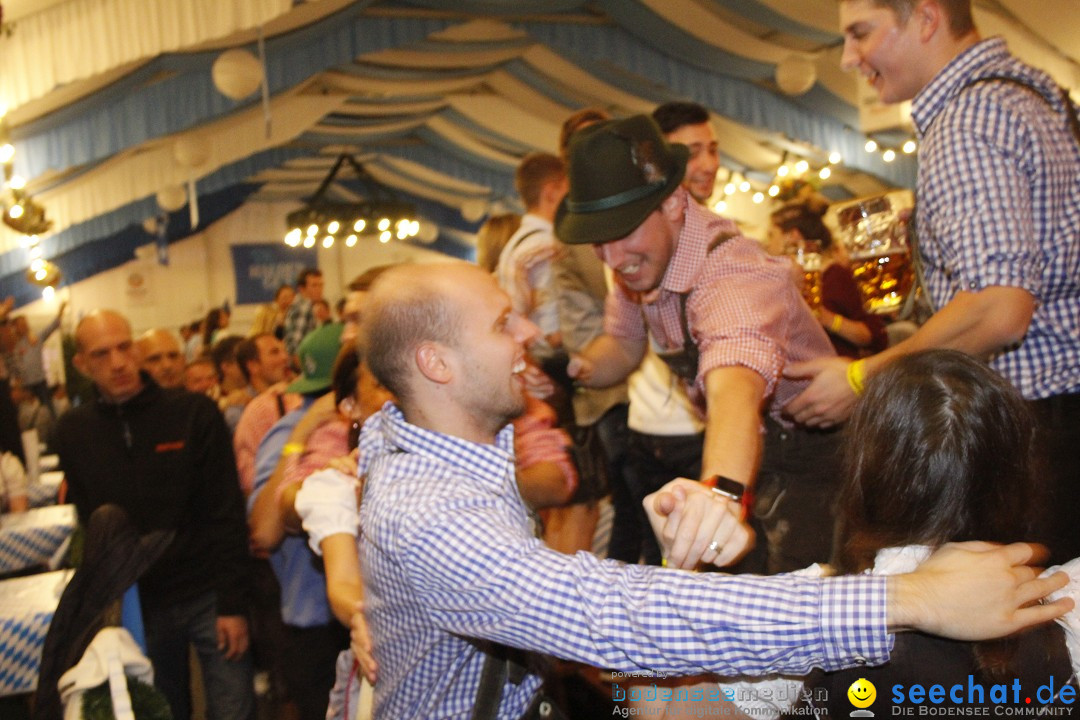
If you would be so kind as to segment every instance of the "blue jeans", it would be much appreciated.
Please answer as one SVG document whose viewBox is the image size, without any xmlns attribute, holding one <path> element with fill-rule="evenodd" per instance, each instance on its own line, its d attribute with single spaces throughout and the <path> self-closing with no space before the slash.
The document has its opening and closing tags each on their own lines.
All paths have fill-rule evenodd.
<svg viewBox="0 0 1080 720">
<path fill-rule="evenodd" d="M 143 614 L 148 654 L 154 669 L 154 684 L 165 696 L 171 706 L 174 720 L 188 720 L 191 716 L 189 658 L 189 645 L 195 647 L 202 670 L 208 720 L 252 720 L 255 706 L 251 658 L 247 652 L 238 660 L 227 660 L 217 646 L 215 593 L 210 592 L 190 600 L 159 608 L 143 608 Z"/>
</svg>

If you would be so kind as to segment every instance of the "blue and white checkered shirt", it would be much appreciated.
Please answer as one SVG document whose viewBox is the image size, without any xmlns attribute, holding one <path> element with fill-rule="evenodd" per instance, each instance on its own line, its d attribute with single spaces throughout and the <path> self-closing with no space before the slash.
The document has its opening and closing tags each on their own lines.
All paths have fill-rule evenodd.
<svg viewBox="0 0 1080 720">
<path fill-rule="evenodd" d="M 1024 288 L 1036 298 L 1038 304 L 1023 343 L 992 358 L 991 365 L 1031 400 L 1080 391 L 1080 148 L 1069 130 L 1068 119 L 1056 85 L 1046 74 L 1015 60 L 1000 37 L 979 42 L 952 60 L 914 99 L 911 111 L 920 137 L 918 183 L 918 234 L 928 290 L 938 308 L 960 291 L 975 292 L 992 285 Z M 1038 89 L 1044 97 L 1010 82 L 992 80 L 964 87 L 975 79 L 1002 75 L 1018 79 Z"/>
<path fill-rule="evenodd" d="M 886 629 L 886 580 L 867 576 L 822 580 L 783 576 L 767 578 L 696 573 L 607 561 L 583 552 L 570 556 L 550 550 L 530 532 L 529 513 L 515 485 L 511 427 L 502 430 L 494 445 L 481 445 L 411 426 L 396 407 L 388 405 L 365 423 L 360 444 L 367 479 L 361 511 L 362 551 L 367 613 L 380 665 L 375 704 L 377 718 L 469 718 L 485 657 L 471 637 L 621 671 L 649 670 L 678 675 L 702 673 L 755 674 L 780 671 L 802 674 L 815 666 L 829 668 L 887 661 L 892 641 Z M 542 681 L 531 673 L 518 685 L 505 685 L 498 718 L 519 718 Z"/>
</svg>

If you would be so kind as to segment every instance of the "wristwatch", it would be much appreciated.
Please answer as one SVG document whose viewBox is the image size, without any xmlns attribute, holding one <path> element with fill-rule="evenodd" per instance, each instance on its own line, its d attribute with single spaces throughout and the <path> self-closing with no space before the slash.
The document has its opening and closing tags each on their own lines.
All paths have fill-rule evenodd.
<svg viewBox="0 0 1080 720">
<path fill-rule="evenodd" d="M 746 488 L 743 484 L 724 476 L 718 475 L 714 475 L 701 482 L 702 484 L 709 488 L 715 493 L 736 502 L 741 502 L 745 492 Z"/>
<path fill-rule="evenodd" d="M 744 521 L 750 516 L 753 499 L 752 491 L 746 486 L 730 478 L 720 475 L 714 475 L 700 482 L 713 492 L 726 499 L 739 504 L 741 509 L 740 519 Z"/>
</svg>

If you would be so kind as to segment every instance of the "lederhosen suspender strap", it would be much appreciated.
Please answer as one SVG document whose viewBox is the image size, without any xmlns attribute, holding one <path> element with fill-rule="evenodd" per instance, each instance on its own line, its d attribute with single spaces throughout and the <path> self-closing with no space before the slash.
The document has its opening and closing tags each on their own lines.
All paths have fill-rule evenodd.
<svg viewBox="0 0 1080 720">
<path fill-rule="evenodd" d="M 974 79 L 965 84 L 962 89 L 986 82 L 1005 82 L 1025 89 L 1035 94 L 1045 102 L 1048 106 L 1053 107 L 1051 102 L 1043 93 L 1041 89 L 1015 76 L 1001 75 L 992 75 Z M 1071 131 L 1078 144 L 1080 144 L 1080 119 L 1072 102 L 1070 94 L 1064 87 L 1056 86 L 1059 95 L 1064 107 Z"/>
<path fill-rule="evenodd" d="M 683 346 L 677 350 L 657 352 L 658 357 L 665 362 L 675 375 L 689 383 L 693 383 L 697 377 L 700 353 L 691 333 L 688 321 L 687 308 L 688 301 L 693 289 L 688 292 L 679 294 L 680 306 L 680 323 L 683 336 Z M 737 234 L 730 232 L 721 232 L 710 243 L 707 248 L 706 256 Z"/>
<path fill-rule="evenodd" d="M 657 355 L 664 361 L 675 375 L 688 382 L 693 382 L 696 378 L 699 363 L 700 353 L 690 331 L 687 316 L 687 304 L 690 293 L 679 293 L 680 311 L 680 322 L 683 335 L 683 344 L 680 349 L 667 351 L 658 351 Z"/>
<path fill-rule="evenodd" d="M 522 652 L 503 645 L 491 643 L 483 643 L 480 647 L 485 657 L 472 714 L 470 720 L 495 720 L 501 701 L 504 687 L 507 680 L 516 685 L 521 683 L 527 673 L 523 663 L 524 657 Z"/>
<path fill-rule="evenodd" d="M 935 312 L 936 308 L 926 289 L 924 277 L 924 265 L 920 250 L 914 213 L 911 220 L 909 242 L 916 279 L 915 287 L 911 288 L 908 298 L 899 316 L 908 317 L 917 290 L 921 290 L 925 302 L 929 305 L 931 312 Z M 1005 75 L 990 75 L 970 80 L 961 87 L 961 91 L 970 87 L 987 82 L 1005 82 L 1027 90 L 1037 96 L 1049 107 L 1053 109 L 1052 101 L 1044 95 L 1041 89 L 1015 76 Z M 1068 90 L 1060 86 L 1056 86 L 1059 95 L 1064 107 L 1071 133 L 1080 146 L 1080 121 Z"/>
</svg>

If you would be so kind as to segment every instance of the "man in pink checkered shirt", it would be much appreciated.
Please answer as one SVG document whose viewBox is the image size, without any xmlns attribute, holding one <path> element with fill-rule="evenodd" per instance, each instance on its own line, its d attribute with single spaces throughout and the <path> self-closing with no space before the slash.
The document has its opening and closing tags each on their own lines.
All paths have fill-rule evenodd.
<svg viewBox="0 0 1080 720">
<path fill-rule="evenodd" d="M 781 408 L 806 385 L 781 376 L 785 364 L 835 354 L 826 335 L 792 283 L 788 261 L 767 256 L 754 241 L 740 235 L 735 223 L 701 208 L 680 185 L 689 155 L 686 146 L 667 143 L 650 117 L 638 116 L 586 128 L 571 144 L 569 154 L 570 191 L 556 217 L 556 235 L 567 244 L 591 243 L 614 274 L 614 286 L 606 302 L 605 333 L 571 362 L 570 371 L 583 386 L 602 387 L 620 381 L 637 367 L 649 342 L 685 383 L 707 423 L 701 479 L 734 497 L 744 497 L 743 488 L 756 487 L 756 500 L 746 505 L 767 541 L 767 565 L 751 563 L 743 569 L 780 572 L 827 560 L 831 549 L 831 510 L 838 473 L 836 467 L 838 443 L 835 432 L 800 428 L 781 416 Z M 741 512 L 734 502 L 730 512 Z"/>
</svg>

